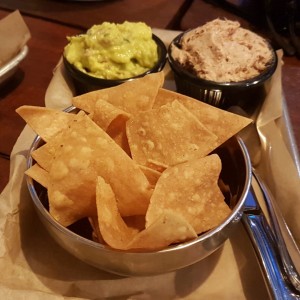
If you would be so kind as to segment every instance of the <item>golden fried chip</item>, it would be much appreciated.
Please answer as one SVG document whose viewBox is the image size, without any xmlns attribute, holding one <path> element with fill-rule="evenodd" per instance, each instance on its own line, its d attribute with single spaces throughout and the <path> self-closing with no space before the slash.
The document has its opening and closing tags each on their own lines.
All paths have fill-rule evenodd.
<svg viewBox="0 0 300 300">
<path fill-rule="evenodd" d="M 163 165 L 170 166 L 198 157 L 202 157 L 208 154 L 215 148 L 217 137 L 203 126 L 197 118 L 181 104 L 177 101 L 172 102 L 155 109 L 139 113 L 127 121 L 127 135 L 132 156 L 140 165 L 147 165 L 147 160 L 159 162 Z"/>
<path fill-rule="evenodd" d="M 89 152 L 91 148 L 85 147 L 77 147 L 73 149 L 78 151 L 78 156 L 73 158 L 66 159 L 66 155 L 62 154 L 62 158 L 54 159 L 49 174 L 48 199 L 49 197 L 49 212 L 61 225 L 68 226 L 83 218 L 96 216 L 95 189 L 95 179 L 97 175 L 93 168 L 89 167 L 89 163 L 87 159 L 81 160 L 85 152 Z"/>
<path fill-rule="evenodd" d="M 50 207 L 50 213 L 62 224 L 67 226 L 81 218 L 93 216 L 96 212 L 95 199 L 96 180 L 97 176 L 102 176 L 106 182 L 110 184 L 118 200 L 118 205 L 122 216 L 145 214 L 148 206 L 152 190 L 146 177 L 135 162 L 98 126 L 82 111 L 80 112 L 69 125 L 69 128 L 63 132 L 60 143 L 57 143 L 58 147 L 55 152 L 55 156 L 51 165 L 49 173 L 50 181 L 48 191 Z"/>
<path fill-rule="evenodd" d="M 112 122 L 113 121 L 117 118 L 121 118 L 125 120 L 128 120 L 131 116 L 132 115 L 106 101 L 100 99 L 96 102 L 92 117 L 92 120 L 106 132 L 108 128 Z"/>
<path fill-rule="evenodd" d="M 62 137 L 63 131 L 61 131 L 55 136 L 49 140 L 49 141 L 33 151 L 31 154 L 32 158 L 45 170 L 49 172 L 51 166 L 54 158 L 55 158 L 56 152 L 59 148 L 63 146 L 62 141 L 63 141 Z"/>
<path fill-rule="evenodd" d="M 154 103 L 153 108 L 157 108 L 168 103 L 172 103 L 175 99 L 185 106 L 189 111 L 195 115 L 206 128 L 215 134 L 218 138 L 218 142 L 217 146 L 221 145 L 224 142 L 237 133 L 252 122 L 252 120 L 248 118 L 214 107 L 201 101 L 196 100 L 187 96 L 168 90 L 160 88 Z"/>
<path fill-rule="evenodd" d="M 31 154 L 32 158 L 46 171 L 49 172 L 55 153 L 51 152 L 51 149 L 53 149 L 49 143 L 47 143 L 34 150 Z"/>
<path fill-rule="evenodd" d="M 184 241 L 194 238 L 197 236 L 191 225 L 187 223 L 185 219 L 172 211 L 165 211 L 163 215 L 158 218 L 149 228 L 139 231 L 141 219 L 138 220 L 138 227 L 136 223 L 132 224 L 132 219 L 126 221 L 132 226 L 128 226 L 122 218 L 119 212 L 117 205 L 116 198 L 109 184 L 106 183 L 102 177 L 98 177 L 96 189 L 96 198 L 99 229 L 104 240 L 110 247 L 121 250 L 138 249 L 157 250 L 167 246 L 172 243 Z"/>
<path fill-rule="evenodd" d="M 42 107 L 24 105 L 15 110 L 25 121 L 44 141 L 48 141 L 59 132 L 63 129 L 67 127 L 69 122 L 74 118 L 74 115 L 61 111 L 54 109 Z"/>
<path fill-rule="evenodd" d="M 211 229 L 221 223 L 230 213 L 230 209 L 224 201 L 224 197 L 218 186 L 218 180 L 221 169 L 221 161 L 217 154 L 214 154 L 200 159 L 191 160 L 187 162 L 169 168 L 164 171 L 158 181 L 152 196 L 146 216 L 146 228 L 150 226 L 166 210 L 171 210 L 179 214 L 191 224 L 195 231 L 199 234 Z"/>
<path fill-rule="evenodd" d="M 49 184 L 49 173 L 42 168 L 36 163 L 37 164 L 35 164 L 25 171 L 25 174 L 30 177 L 34 180 L 36 181 L 44 187 L 47 188 Z"/>
<path fill-rule="evenodd" d="M 130 156 L 130 151 L 126 134 L 126 124 L 127 120 L 131 117 L 131 115 L 109 103 L 103 100 L 99 99 L 95 104 L 95 108 L 92 114 L 92 120 L 105 131 L 106 131 L 109 136 Z"/>
<path fill-rule="evenodd" d="M 155 100 L 159 88 L 162 87 L 164 80 L 164 73 L 162 72 L 148 74 L 143 77 L 128 81 L 117 86 L 90 92 L 73 98 L 72 101 L 73 105 L 87 112 L 91 113 L 95 110 L 95 106 L 98 100 L 101 99 L 106 101 L 130 114 L 134 114 L 140 111 L 151 109 Z"/>
<path fill-rule="evenodd" d="M 172 211 L 165 211 L 163 215 L 162 215 L 146 229 L 140 230 L 143 219 L 139 218 L 133 221 L 132 216 L 130 220 L 127 217 L 127 225 L 119 213 L 115 196 L 109 184 L 106 183 L 102 177 L 97 177 L 96 198 L 98 217 L 98 222 L 101 235 L 106 243 L 113 248 L 121 250 L 136 249 L 157 250 L 167 246 L 173 243 L 185 241 L 196 237 L 197 235 L 192 227 L 184 218 Z"/>
<path fill-rule="evenodd" d="M 150 251 L 159 250 L 168 246 L 174 243 L 183 242 L 197 237 L 196 233 L 192 226 L 179 214 L 171 210 L 164 210 L 163 214 L 162 214 L 148 227 L 134 236 L 131 242 L 127 245 L 127 249 L 144 250 Z"/>
<path fill-rule="evenodd" d="M 130 148 L 129 145 L 126 133 L 126 126 L 127 118 L 121 115 L 120 115 L 112 121 L 106 131 L 107 133 L 128 155 L 131 156 Z"/>
<path fill-rule="evenodd" d="M 88 220 L 92 228 L 92 240 L 99 243 L 105 244 L 105 242 L 101 234 L 98 221 L 98 216 L 92 216 L 94 217 L 89 217 Z"/>
<path fill-rule="evenodd" d="M 162 173 L 154 169 L 150 168 L 149 167 L 140 165 L 140 167 L 143 172 L 147 178 L 149 182 L 152 186 L 155 186 L 158 180 Z"/>
<path fill-rule="evenodd" d="M 162 172 L 166 169 L 169 168 L 167 167 L 169 166 L 164 163 L 157 161 L 153 159 L 149 158 L 150 159 L 147 159 L 146 165 L 150 168 L 161 173 Z"/>
<path fill-rule="evenodd" d="M 123 219 L 127 226 L 134 229 L 138 232 L 144 230 L 145 228 L 145 215 L 137 215 L 135 216 L 123 217 Z"/>
<path fill-rule="evenodd" d="M 115 195 L 110 185 L 106 183 L 102 177 L 98 177 L 96 187 L 96 202 L 98 217 L 98 222 L 100 231 L 103 238 L 106 243 L 113 248 L 122 250 L 126 249 L 126 245 L 131 241 L 133 237 L 137 234 L 138 230 L 127 226 L 120 214 L 118 209 Z"/>
</svg>

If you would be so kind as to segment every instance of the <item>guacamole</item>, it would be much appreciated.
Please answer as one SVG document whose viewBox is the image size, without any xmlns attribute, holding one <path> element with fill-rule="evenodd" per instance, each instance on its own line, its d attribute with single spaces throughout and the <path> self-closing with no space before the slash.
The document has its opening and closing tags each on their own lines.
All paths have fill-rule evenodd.
<svg viewBox="0 0 300 300">
<path fill-rule="evenodd" d="M 142 74 L 152 68 L 158 60 L 157 46 L 155 42 L 152 38 L 152 33 L 151 28 L 142 22 L 130 22 L 126 21 L 120 24 L 105 22 L 99 25 L 92 26 L 85 34 L 69 37 L 67 38 L 69 42 L 64 51 L 64 56 L 69 62 L 82 71 L 87 73 L 92 76 L 107 79 L 121 79 L 128 78 Z"/>
</svg>

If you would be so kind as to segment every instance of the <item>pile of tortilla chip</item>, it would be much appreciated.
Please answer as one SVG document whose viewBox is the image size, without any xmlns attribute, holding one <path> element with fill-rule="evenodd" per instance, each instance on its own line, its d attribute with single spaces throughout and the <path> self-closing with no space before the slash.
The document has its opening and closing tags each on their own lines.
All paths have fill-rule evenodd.
<svg viewBox="0 0 300 300">
<path fill-rule="evenodd" d="M 125 250 L 149 251 L 161 249 L 172 244 L 190 240 L 220 224 L 230 214 L 230 210 L 219 187 L 218 182 L 222 166 L 219 156 L 211 152 L 250 123 L 250 119 L 221 110 L 183 95 L 162 88 L 165 77 L 162 72 L 153 74 L 110 88 L 90 92 L 73 98 L 74 114 L 43 107 L 25 106 L 18 108 L 17 112 L 42 139 L 45 143 L 31 153 L 36 163 L 25 172 L 48 190 L 49 211 L 55 220 L 66 227 L 84 218 L 89 219 L 96 240 L 116 249 Z"/>
</svg>

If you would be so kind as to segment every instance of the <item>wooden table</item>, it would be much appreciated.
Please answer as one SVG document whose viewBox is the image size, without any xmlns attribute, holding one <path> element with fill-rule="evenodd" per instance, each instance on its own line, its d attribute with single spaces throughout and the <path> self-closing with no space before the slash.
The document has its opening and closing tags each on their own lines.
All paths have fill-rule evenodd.
<svg viewBox="0 0 300 300">
<path fill-rule="evenodd" d="M 88 28 L 94 24 L 101 23 L 104 21 L 116 22 L 131 21 L 145 21 L 150 27 L 167 28 L 172 29 L 178 24 L 177 19 L 193 0 L 153 0 L 149 1 L 133 0 L 111 0 L 91 2 L 52 0 L 32 0 L 28 1 L 18 0 L 1 0 L 0 7 L 12 10 L 18 9 L 23 13 L 42 18 L 58 23 L 66 24 L 80 29 L 84 29 Z"/>
<path fill-rule="evenodd" d="M 29 48 L 29 54 L 21 64 L 19 69 L 11 81 L 0 89 L 0 192 L 8 182 L 9 166 L 8 159 L 16 140 L 25 124 L 15 112 L 16 107 L 26 104 L 43 106 L 46 89 L 52 77 L 52 72 L 61 56 L 63 47 L 66 43 L 66 36 L 81 32 L 83 28 L 87 28 L 92 24 L 106 20 L 119 22 L 125 19 L 133 21 L 138 19 L 146 22 L 153 27 L 180 29 L 184 30 L 201 24 L 216 17 L 226 17 L 240 20 L 243 25 L 253 28 L 252 24 L 246 20 L 222 9 L 222 8 L 209 4 L 204 1 L 192 1 L 176 0 L 171 2 L 166 0 L 142 1 L 137 0 L 92 2 L 81 3 L 77 2 L 41 0 L 26 1 L 18 0 L 2 0 L 0 4 L 0 19 L 16 8 L 19 8 L 31 32 L 32 37 L 28 44 Z M 285 57 L 283 69 L 283 87 L 298 148 L 300 147 L 300 100 L 300 89 L 298 85 L 300 81 L 300 61 L 295 57 Z"/>
</svg>

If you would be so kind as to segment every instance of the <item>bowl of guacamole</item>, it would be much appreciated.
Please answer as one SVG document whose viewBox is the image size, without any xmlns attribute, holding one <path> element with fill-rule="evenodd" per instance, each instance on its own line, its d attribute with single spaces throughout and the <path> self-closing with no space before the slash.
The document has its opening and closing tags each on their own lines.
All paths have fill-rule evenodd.
<svg viewBox="0 0 300 300">
<path fill-rule="evenodd" d="M 105 22 L 99 25 L 94 25 L 84 33 L 74 36 L 67 37 L 68 43 L 64 48 L 63 57 L 64 64 L 67 71 L 73 79 L 78 93 L 82 93 L 98 89 L 110 87 L 120 84 L 128 80 L 144 76 L 149 73 L 158 72 L 162 70 L 166 62 L 167 51 L 165 45 L 157 36 L 153 34 L 151 28 L 142 22 L 130 22 L 126 21 L 120 24 L 116 23 Z"/>
</svg>

